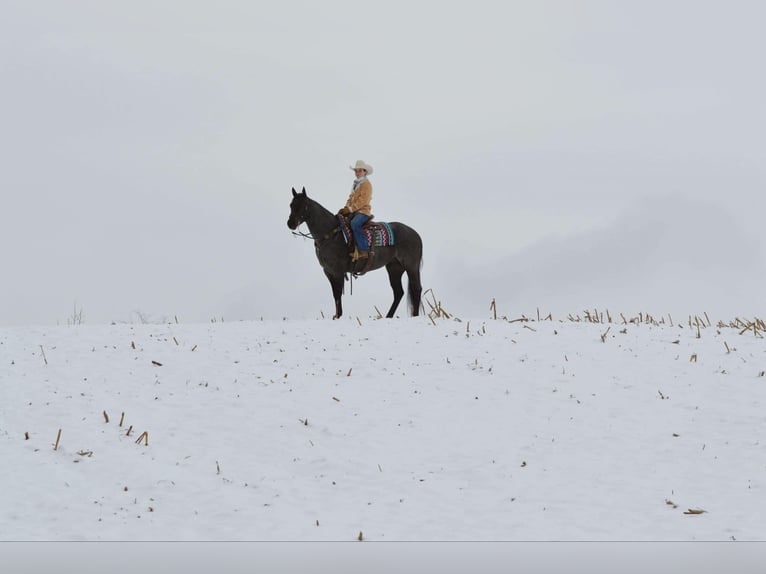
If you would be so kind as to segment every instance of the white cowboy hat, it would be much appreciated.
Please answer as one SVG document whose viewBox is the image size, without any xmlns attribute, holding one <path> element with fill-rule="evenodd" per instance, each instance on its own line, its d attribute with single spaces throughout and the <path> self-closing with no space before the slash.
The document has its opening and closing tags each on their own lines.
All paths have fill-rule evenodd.
<svg viewBox="0 0 766 574">
<path fill-rule="evenodd" d="M 367 171 L 367 175 L 371 175 L 373 172 L 373 167 L 362 160 L 357 160 L 354 166 L 350 166 L 350 170 L 362 169 Z"/>
</svg>

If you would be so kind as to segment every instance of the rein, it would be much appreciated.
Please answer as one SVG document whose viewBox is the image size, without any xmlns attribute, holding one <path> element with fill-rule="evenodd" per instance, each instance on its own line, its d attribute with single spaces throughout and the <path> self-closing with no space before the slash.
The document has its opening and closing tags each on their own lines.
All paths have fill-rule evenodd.
<svg viewBox="0 0 766 574">
<path fill-rule="evenodd" d="M 292 231 L 293 235 L 305 238 L 311 239 L 314 241 L 316 248 L 320 248 L 322 244 L 335 236 L 340 230 L 340 226 L 338 225 L 330 231 L 325 234 L 319 239 L 315 238 L 311 233 L 306 233 L 299 231 Z"/>
</svg>

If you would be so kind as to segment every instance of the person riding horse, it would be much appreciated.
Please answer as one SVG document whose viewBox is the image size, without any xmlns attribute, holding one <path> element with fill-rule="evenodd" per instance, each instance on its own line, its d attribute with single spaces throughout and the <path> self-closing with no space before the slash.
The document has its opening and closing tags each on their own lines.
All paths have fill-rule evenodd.
<svg viewBox="0 0 766 574">
<path fill-rule="evenodd" d="M 370 249 L 368 239 L 362 228 L 373 216 L 371 210 L 372 185 L 367 176 L 373 174 L 373 167 L 362 160 L 357 160 L 354 166 L 349 166 L 355 174 L 352 190 L 345 205 L 338 213 L 350 216 L 350 224 L 356 244 L 356 249 L 353 259 L 368 258 Z"/>
<path fill-rule="evenodd" d="M 333 213 L 308 196 L 304 187 L 300 193 L 293 188 L 287 227 L 294 231 L 304 222 L 308 227 L 309 235 L 313 240 L 316 257 L 330 283 L 335 304 L 334 320 L 340 318 L 343 313 L 341 301 L 347 274 L 355 272 L 353 259 L 349 259 L 347 242 L 341 230 L 337 214 Z M 423 259 L 423 242 L 416 230 L 400 222 L 393 221 L 388 223 L 378 222 L 387 229 L 385 236 L 389 239 L 379 246 L 376 237 L 374 256 L 368 256 L 364 273 L 385 267 L 394 298 L 386 317 L 393 318 L 399 304 L 405 293 L 402 283 L 402 277 L 405 272 L 408 278 L 407 294 L 409 307 L 415 317 L 420 313 L 422 288 L 420 273 Z"/>
</svg>

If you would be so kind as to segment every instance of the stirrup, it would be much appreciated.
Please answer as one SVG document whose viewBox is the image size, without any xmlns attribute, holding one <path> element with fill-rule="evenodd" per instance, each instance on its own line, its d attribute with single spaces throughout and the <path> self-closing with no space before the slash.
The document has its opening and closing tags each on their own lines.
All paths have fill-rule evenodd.
<svg viewBox="0 0 766 574">
<path fill-rule="evenodd" d="M 356 261 L 360 259 L 365 259 L 369 257 L 369 252 L 367 251 L 359 251 L 358 248 L 355 248 L 353 254 L 352 252 L 351 257 L 352 261 Z"/>
</svg>

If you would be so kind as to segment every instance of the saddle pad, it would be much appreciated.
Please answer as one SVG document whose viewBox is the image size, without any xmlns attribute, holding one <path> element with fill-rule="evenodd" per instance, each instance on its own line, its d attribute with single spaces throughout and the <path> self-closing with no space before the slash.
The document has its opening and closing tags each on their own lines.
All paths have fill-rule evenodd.
<svg viewBox="0 0 766 574">
<path fill-rule="evenodd" d="M 385 222 L 371 221 L 364 225 L 362 229 L 366 235 L 369 242 L 372 247 L 377 247 L 390 246 L 394 245 L 394 234 L 389 224 Z M 352 232 L 350 227 L 348 218 L 337 215 L 344 238 L 347 244 L 352 244 Z"/>
</svg>

